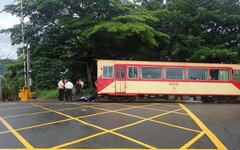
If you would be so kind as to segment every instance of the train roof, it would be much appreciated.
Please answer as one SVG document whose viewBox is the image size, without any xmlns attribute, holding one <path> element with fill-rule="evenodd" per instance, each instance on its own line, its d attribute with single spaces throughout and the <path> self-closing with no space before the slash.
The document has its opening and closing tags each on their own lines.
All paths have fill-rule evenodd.
<svg viewBox="0 0 240 150">
<path fill-rule="evenodd" d="M 132 65 L 136 64 L 149 65 L 159 65 L 176 66 L 194 66 L 211 67 L 230 67 L 238 69 L 240 69 L 240 64 L 232 64 L 216 63 L 203 63 L 187 62 L 170 62 L 154 61 L 147 61 L 131 60 L 109 60 L 99 59 L 97 60 L 99 63 L 110 64 L 116 64 L 114 63 L 123 64 L 134 64 Z"/>
</svg>

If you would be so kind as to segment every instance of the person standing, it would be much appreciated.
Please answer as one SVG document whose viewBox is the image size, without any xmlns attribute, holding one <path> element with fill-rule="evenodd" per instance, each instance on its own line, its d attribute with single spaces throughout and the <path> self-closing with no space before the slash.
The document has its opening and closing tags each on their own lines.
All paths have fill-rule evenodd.
<svg viewBox="0 0 240 150">
<path fill-rule="evenodd" d="M 84 82 L 81 80 L 79 80 L 79 83 L 81 86 L 80 94 L 84 94 L 83 93 Z"/>
<path fill-rule="evenodd" d="M 80 85 L 79 81 L 77 81 L 75 87 L 76 87 L 75 91 L 76 89 L 76 93 L 75 93 L 78 99 L 80 97 L 81 91 L 81 83 Z"/>
<path fill-rule="evenodd" d="M 63 101 L 64 91 L 64 85 L 63 80 L 59 80 L 58 85 L 59 95 L 58 99 L 59 97 L 59 101 Z"/>
<path fill-rule="evenodd" d="M 72 101 L 72 96 L 73 84 L 69 81 L 67 81 L 66 85 L 65 83 L 66 95 L 66 101 L 70 101 L 68 100 Z"/>
<path fill-rule="evenodd" d="M 63 81 L 64 87 L 63 93 L 63 97 L 66 101 L 66 90 L 65 86 L 67 82 L 67 80 L 65 78 Z"/>
</svg>

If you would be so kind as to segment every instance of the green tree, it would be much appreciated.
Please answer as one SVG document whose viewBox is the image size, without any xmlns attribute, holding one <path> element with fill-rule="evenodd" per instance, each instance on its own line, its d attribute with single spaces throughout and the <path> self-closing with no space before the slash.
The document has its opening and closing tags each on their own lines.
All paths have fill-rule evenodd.
<svg viewBox="0 0 240 150">
<path fill-rule="evenodd" d="M 166 49 L 165 54 L 169 56 L 171 61 L 186 61 L 193 60 L 198 61 L 195 59 L 190 59 L 193 54 L 203 50 L 207 47 L 215 50 L 211 51 L 214 53 L 216 49 L 220 51 L 224 51 L 228 50 L 229 54 L 232 52 L 239 52 L 239 32 L 240 4 L 238 0 L 205 0 L 201 1 L 195 0 L 167 0 L 165 6 L 161 0 L 139 0 L 146 9 L 155 13 L 157 17 L 161 20 L 157 25 L 157 28 L 162 32 L 167 33 L 170 37 L 170 43 Z M 222 60 L 223 62 L 233 60 L 237 60 L 233 58 L 228 60 Z M 218 63 L 218 60 L 214 61 Z"/>
<path fill-rule="evenodd" d="M 12 60 L 6 59 L 0 60 L 0 63 L 4 65 L 5 66 L 7 71 L 2 74 L 4 78 L 3 78 L 2 82 L 2 86 L 3 100 L 18 100 L 18 96 L 19 88 L 20 90 L 23 86 L 24 81 L 23 70 L 23 60 L 20 58 L 16 60 Z"/>
<path fill-rule="evenodd" d="M 87 81 L 91 84 L 95 74 L 94 70 L 95 58 L 136 58 L 141 59 L 140 54 L 148 54 L 149 49 L 155 48 L 168 41 L 169 36 L 154 29 L 154 25 L 158 20 L 157 18 L 148 13 L 142 12 L 139 6 L 127 1 L 115 0 L 69 0 L 53 0 L 49 1 L 41 0 L 25 0 L 23 6 L 24 6 L 23 13 L 30 19 L 25 25 L 26 36 L 30 45 L 32 67 L 33 73 L 33 81 L 38 88 L 49 88 L 44 81 L 51 85 L 62 76 L 59 72 L 64 72 L 68 69 L 67 78 L 76 79 L 84 74 L 87 74 Z M 12 28 L 1 31 L 11 33 L 12 44 L 19 44 L 21 41 L 21 34 L 18 24 Z M 5 6 L 4 11 L 11 13 L 15 15 L 19 15 L 19 5 L 12 5 Z M 105 40 L 98 40 L 98 37 L 106 37 Z M 111 25 L 117 27 L 115 31 Z M 80 70 L 75 68 L 82 68 Z M 78 73 L 80 71 L 83 73 Z"/>
<path fill-rule="evenodd" d="M 175 35 L 171 36 L 174 44 L 172 46 L 173 51 L 173 55 L 179 60 L 187 61 L 190 60 L 195 60 L 193 59 L 189 59 L 194 53 L 198 53 L 198 51 L 205 51 L 205 47 L 213 48 L 213 50 L 208 52 L 213 52 L 212 55 L 215 55 L 216 50 L 223 51 L 226 53 L 228 52 L 230 57 L 232 51 L 237 51 L 237 45 L 239 45 L 239 28 L 238 28 L 240 20 L 240 7 L 239 2 L 231 0 L 217 0 L 207 1 L 188 0 L 186 1 L 180 0 L 168 2 L 167 8 L 173 12 L 174 20 L 178 22 L 172 23 L 178 26 L 174 29 Z M 237 60 L 233 58 L 222 60 L 223 61 Z M 219 60 L 214 58 L 210 61 L 219 62 Z"/>
</svg>

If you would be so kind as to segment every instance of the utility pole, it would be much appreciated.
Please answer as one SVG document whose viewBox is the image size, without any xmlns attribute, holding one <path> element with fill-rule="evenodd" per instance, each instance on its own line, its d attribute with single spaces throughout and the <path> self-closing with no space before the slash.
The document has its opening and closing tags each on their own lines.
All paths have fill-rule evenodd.
<svg viewBox="0 0 240 150">
<path fill-rule="evenodd" d="M 23 2 L 24 1 L 20 0 L 20 14 L 21 20 L 20 18 L 21 23 L 22 39 L 22 46 L 24 61 L 24 86 L 27 87 L 28 87 L 28 77 L 27 62 L 27 49 L 26 49 L 24 36 L 25 36 L 24 28 L 24 24 L 23 11 Z"/>
<path fill-rule="evenodd" d="M 2 94 L 2 79 L 0 74 L 0 101 L 4 100 L 3 99 Z"/>
<path fill-rule="evenodd" d="M 31 95 L 29 84 L 29 77 L 30 71 L 29 73 L 30 67 L 29 59 L 28 44 L 28 39 L 27 42 L 27 46 L 25 46 L 25 41 L 24 37 L 25 37 L 24 25 L 23 8 L 23 0 L 20 0 L 20 14 L 21 20 L 20 18 L 21 23 L 22 39 L 22 48 L 23 52 L 24 66 L 24 86 L 22 90 L 20 90 L 19 97 L 20 95 L 21 101 L 28 101 L 30 99 Z"/>
</svg>

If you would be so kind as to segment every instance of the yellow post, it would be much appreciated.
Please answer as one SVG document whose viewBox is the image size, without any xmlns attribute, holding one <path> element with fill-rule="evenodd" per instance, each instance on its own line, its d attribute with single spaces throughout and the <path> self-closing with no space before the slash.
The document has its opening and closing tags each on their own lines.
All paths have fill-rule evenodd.
<svg viewBox="0 0 240 150">
<path fill-rule="evenodd" d="M 23 89 L 21 89 L 19 93 L 19 97 L 21 100 L 22 101 L 30 101 L 28 100 L 32 97 L 31 96 L 30 88 L 26 87 L 23 87 Z"/>
</svg>

